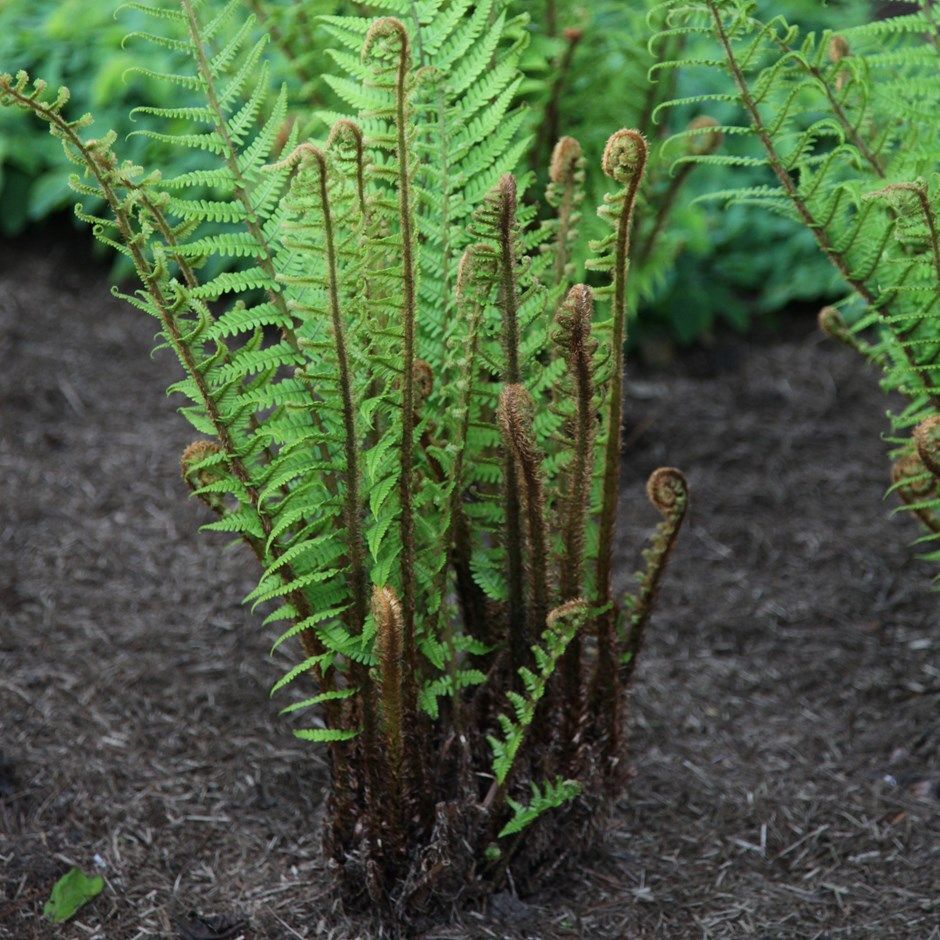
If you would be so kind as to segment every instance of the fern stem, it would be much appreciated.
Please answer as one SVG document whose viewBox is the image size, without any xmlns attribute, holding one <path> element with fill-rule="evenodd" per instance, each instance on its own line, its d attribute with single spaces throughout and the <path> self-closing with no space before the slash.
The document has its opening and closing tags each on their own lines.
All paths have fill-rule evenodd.
<svg viewBox="0 0 940 940">
<path fill-rule="evenodd" d="M 528 661 L 530 638 L 525 600 L 522 512 L 516 463 L 510 447 L 504 447 L 504 468 L 505 544 L 507 569 L 507 626 L 511 668 L 513 681 L 517 681 L 518 670 Z M 516 182 L 511 175 L 505 174 L 497 186 L 499 253 L 499 302 L 502 321 L 502 342 L 504 355 L 503 380 L 505 384 L 519 385 L 521 376 L 519 361 L 518 289 L 516 281 L 515 229 L 516 223 Z"/>
<path fill-rule="evenodd" d="M 787 56 L 793 57 L 806 73 L 816 80 L 823 91 L 837 121 L 849 140 L 880 179 L 886 176 L 884 165 L 878 155 L 871 150 L 858 131 L 857 127 L 850 121 L 841 102 L 818 67 L 809 63 L 805 56 L 799 54 L 784 40 L 774 34 L 774 41 Z"/>
<path fill-rule="evenodd" d="M 386 587 L 375 587 L 373 591 L 372 606 L 376 627 L 376 644 L 381 680 L 381 698 L 386 747 L 386 762 L 390 777 L 373 796 L 377 803 L 380 795 L 391 794 L 391 811 L 387 826 L 393 851 L 397 854 L 402 853 L 404 838 L 404 800 L 403 796 L 404 746 L 402 704 L 403 623 L 401 604 L 393 589 Z M 376 818 L 380 819 L 387 814 L 387 808 L 376 805 Z"/>
<path fill-rule="evenodd" d="M 594 389 L 592 358 L 591 324 L 593 316 L 593 294 L 588 286 L 581 284 L 573 287 L 555 319 L 559 329 L 559 343 L 574 385 L 574 407 L 572 458 L 565 474 L 565 488 L 563 496 L 562 553 L 559 565 L 560 598 L 563 603 L 580 597 L 583 590 L 583 572 L 586 524 L 588 515 L 594 457 L 593 409 Z M 563 746 L 569 756 L 573 753 L 583 707 L 582 684 L 582 645 L 580 635 L 575 635 L 562 660 L 564 724 L 562 735 Z"/>
<path fill-rule="evenodd" d="M 327 283 L 334 350 L 336 356 L 342 404 L 345 491 L 344 510 L 351 590 L 353 601 L 351 616 L 354 633 L 361 636 L 369 609 L 369 582 L 365 558 L 365 547 L 361 518 L 359 446 L 344 319 L 339 296 L 339 280 L 326 157 L 319 148 L 306 144 L 302 146 L 304 155 L 312 159 L 317 168 L 319 196 L 323 217 L 327 270 Z M 363 719 L 363 740 L 364 772 L 372 790 L 373 799 L 378 799 L 380 788 L 378 776 L 374 696 L 368 668 L 353 660 L 350 667 L 353 681 L 358 685 Z"/>
<path fill-rule="evenodd" d="M 413 515 L 414 429 L 414 378 L 416 299 L 416 266 L 414 252 L 413 210 L 411 204 L 411 183 L 406 123 L 407 93 L 406 86 L 409 64 L 407 33 L 402 26 L 396 93 L 397 152 L 399 181 L 399 212 L 402 242 L 403 303 L 403 407 L 401 448 L 401 531 L 402 547 L 401 566 L 404 618 L 403 640 L 405 651 L 404 697 L 407 720 L 412 724 L 416 721 L 417 699 L 417 666 L 414 617 L 416 600 L 414 524 Z"/>
<path fill-rule="evenodd" d="M 600 610 L 597 621 L 598 655 L 592 694 L 595 714 L 609 717 L 607 735 L 610 747 L 614 749 L 618 730 L 614 721 L 617 679 L 614 626 L 615 615 L 611 593 L 612 552 L 618 502 L 622 443 L 621 439 L 624 351 L 626 324 L 626 295 L 631 228 L 635 203 L 646 165 L 647 153 L 646 141 L 638 131 L 621 130 L 609 138 L 603 162 L 605 174 L 626 187 L 618 218 L 613 257 L 613 290 L 611 350 L 612 372 L 608 394 L 601 508 L 595 576 L 596 605 Z"/>
</svg>

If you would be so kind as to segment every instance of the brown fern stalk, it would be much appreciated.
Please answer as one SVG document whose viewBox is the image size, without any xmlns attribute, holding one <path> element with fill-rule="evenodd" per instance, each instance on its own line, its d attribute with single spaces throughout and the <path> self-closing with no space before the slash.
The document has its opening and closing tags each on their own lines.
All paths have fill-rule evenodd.
<svg viewBox="0 0 940 940">
<path fill-rule="evenodd" d="M 453 528 L 453 543 L 451 549 L 451 561 L 455 572 L 457 595 L 465 628 L 469 634 L 481 637 L 485 643 L 494 643 L 496 638 L 491 637 L 486 610 L 486 597 L 473 577 L 470 563 L 472 554 L 472 535 L 462 503 L 463 493 L 463 466 L 465 447 L 460 447 L 452 474 L 455 484 L 451 499 L 451 524 Z M 483 307 L 472 284 L 474 256 L 479 249 L 471 245 L 463 254 L 458 265 L 456 284 L 457 308 L 466 324 L 466 368 L 457 380 L 461 403 L 456 417 L 459 423 L 455 436 L 459 441 L 466 442 L 470 425 L 470 397 L 474 388 L 476 364 L 483 313 Z"/>
<path fill-rule="evenodd" d="M 507 623 L 510 664 L 514 682 L 518 682 L 518 671 L 529 659 L 530 637 L 525 599 L 525 580 L 522 515 L 517 464 L 511 449 L 507 445 L 504 449 L 504 483 L 503 487 L 507 573 Z M 516 279 L 517 264 L 515 238 L 517 201 L 516 182 L 512 175 L 506 174 L 500 180 L 497 189 L 499 245 L 499 304 L 502 322 L 502 342 L 504 354 L 503 380 L 506 385 L 520 385 L 521 375 L 519 359 L 518 287 Z"/>
<path fill-rule="evenodd" d="M 362 634 L 369 608 L 369 581 L 361 516 L 359 446 L 344 315 L 341 306 L 334 227 L 328 182 L 328 167 L 325 153 L 311 144 L 302 144 L 297 150 L 300 161 L 316 166 L 319 196 L 323 217 L 324 241 L 327 265 L 327 284 L 334 350 L 337 361 L 339 385 L 341 395 L 344 445 L 344 515 L 352 606 L 348 616 L 349 625 L 354 635 Z M 379 791 L 374 695 L 368 669 L 353 660 L 350 665 L 351 676 L 358 689 L 358 701 L 362 714 L 362 747 L 364 776 L 376 797 Z"/>
<path fill-rule="evenodd" d="M 555 318 L 557 328 L 556 339 L 573 384 L 574 415 L 571 425 L 571 462 L 564 475 L 562 538 L 562 552 L 559 564 L 559 585 L 561 602 L 570 601 L 582 595 L 585 536 L 594 461 L 594 387 L 592 362 L 595 344 L 591 336 L 593 312 L 593 295 L 589 287 L 580 283 L 572 288 Z M 572 754 L 582 715 L 582 640 L 579 632 L 572 640 L 562 660 L 564 726 L 561 739 L 568 754 Z"/>
<path fill-rule="evenodd" d="M 614 623 L 616 618 L 611 591 L 613 537 L 617 515 L 622 443 L 621 439 L 624 351 L 627 312 L 626 305 L 629 249 L 634 207 L 646 165 L 648 149 L 645 139 L 636 130 L 620 130 L 609 138 L 603 157 L 603 170 L 608 177 L 626 187 L 618 217 L 613 256 L 613 289 L 611 347 L 611 378 L 609 383 L 606 421 L 607 433 L 603 467 L 602 498 L 595 577 L 595 602 L 600 611 L 597 618 L 598 653 L 592 693 L 594 712 L 606 726 L 605 732 L 611 752 L 616 749 L 618 731 L 614 704 L 618 698 Z"/>
<path fill-rule="evenodd" d="M 388 776 L 374 798 L 390 794 L 390 805 L 376 806 L 381 812 L 394 854 L 401 855 L 405 838 L 403 782 L 404 778 L 403 681 L 403 618 L 401 605 L 393 588 L 376 586 L 373 590 L 372 607 L 376 628 L 376 652 L 379 666 L 381 703 L 385 744 L 385 760 Z"/>
</svg>

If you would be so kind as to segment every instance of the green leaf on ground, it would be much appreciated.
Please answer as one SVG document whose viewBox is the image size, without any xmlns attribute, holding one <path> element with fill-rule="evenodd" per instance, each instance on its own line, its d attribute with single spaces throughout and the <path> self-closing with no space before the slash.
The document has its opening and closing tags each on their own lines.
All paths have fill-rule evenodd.
<svg viewBox="0 0 940 940">
<path fill-rule="evenodd" d="M 45 917 L 54 923 L 61 923 L 69 919 L 84 905 L 95 897 L 102 891 L 104 883 L 102 876 L 88 876 L 78 868 L 72 868 L 69 872 L 60 878 L 53 887 L 49 900 L 45 903 L 43 911 Z"/>
</svg>

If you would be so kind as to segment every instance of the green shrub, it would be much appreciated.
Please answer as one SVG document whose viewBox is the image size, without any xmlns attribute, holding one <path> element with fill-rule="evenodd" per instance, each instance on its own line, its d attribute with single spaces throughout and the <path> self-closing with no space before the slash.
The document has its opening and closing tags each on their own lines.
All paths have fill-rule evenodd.
<svg viewBox="0 0 940 940">
<path fill-rule="evenodd" d="M 332 776 L 324 843 L 348 902 L 413 922 L 502 885 L 509 871 L 524 883 L 558 862 L 558 844 L 582 846 L 624 784 L 624 693 L 635 668 L 660 578 L 686 510 L 688 493 L 681 473 L 664 467 L 650 477 L 648 495 L 662 514 L 634 594 L 620 599 L 613 590 L 612 559 L 619 488 L 623 360 L 628 301 L 628 257 L 634 212 L 649 153 L 635 129 L 613 133 L 604 150 L 603 230 L 588 255 L 597 289 L 576 282 L 584 163 L 578 143 L 566 137 L 554 148 L 548 199 L 556 214 L 537 224 L 535 208 L 520 200 L 511 170 L 526 147 L 516 93 L 528 33 L 504 2 L 429 4 L 415 20 L 406 0 L 386 2 L 402 19 L 337 18 L 326 21 L 339 74 L 328 83 L 352 114 L 322 113 L 332 127 L 325 142 L 299 142 L 298 125 L 288 125 L 286 91 L 268 108 L 264 41 L 254 42 L 235 5 L 182 0 L 153 10 L 157 43 L 173 53 L 168 81 L 179 89 L 177 103 L 141 111 L 146 136 L 198 162 L 177 176 L 145 171 L 116 156 L 114 135 L 89 139 L 87 118 L 66 118 L 67 97 L 21 75 L 0 77 L 0 100 L 43 119 L 78 169 L 72 187 L 107 207 L 92 223 L 97 237 L 129 259 L 142 285 L 127 301 L 156 319 L 185 376 L 170 388 L 192 402 L 181 410 L 203 437 L 182 455 L 183 478 L 218 517 L 206 529 L 237 535 L 257 555 L 263 573 L 248 602 L 277 605 L 264 622 L 286 624 L 274 646 L 298 640 L 302 656 L 272 691 L 309 687 L 283 711 L 306 718 L 295 734 L 328 748 Z"/>
</svg>

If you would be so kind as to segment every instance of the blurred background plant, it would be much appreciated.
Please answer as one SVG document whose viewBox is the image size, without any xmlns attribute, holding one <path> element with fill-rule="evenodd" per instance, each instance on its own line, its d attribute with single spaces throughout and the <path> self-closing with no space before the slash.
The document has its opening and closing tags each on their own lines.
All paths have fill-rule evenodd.
<svg viewBox="0 0 940 940">
<path fill-rule="evenodd" d="M 685 143 L 669 139 L 703 115 L 724 123 L 736 104 L 699 98 L 723 92 L 719 79 L 709 87 L 699 75 L 657 67 L 669 58 L 694 57 L 696 37 L 678 34 L 651 45 L 660 26 L 656 0 L 516 0 L 516 11 L 529 14 L 531 40 L 523 62 L 526 77 L 519 94 L 528 105 L 529 150 L 519 169 L 531 169 L 540 192 L 546 183 L 550 153 L 559 135 L 572 135 L 582 144 L 588 168 L 596 167 L 610 126 L 639 126 L 651 140 L 651 157 L 631 282 L 640 318 L 631 335 L 652 350 L 708 339 L 719 322 L 743 330 L 756 318 L 771 316 L 794 302 L 817 304 L 841 295 L 838 279 L 806 230 L 754 207 L 695 203 L 695 197 L 746 183 L 742 177 L 754 171 L 738 164 L 742 143 L 710 136 L 702 124 L 701 147 L 720 150 L 711 166 L 681 163 Z M 119 0 L 7 0 L 0 9 L 0 68 L 24 69 L 72 89 L 71 114 L 93 111 L 101 129 L 115 128 L 127 158 L 163 166 L 167 175 L 185 171 L 187 158 L 140 132 L 147 122 L 127 115 L 134 107 L 167 106 L 167 85 L 153 81 L 147 71 L 166 71 L 173 54 L 152 43 L 124 42 L 127 35 L 146 28 L 141 10 Z M 325 50 L 329 42 L 318 18 L 331 14 L 380 14 L 382 5 L 338 0 L 241 0 L 272 39 L 271 93 L 286 82 L 294 118 L 302 121 L 301 134 L 323 135 L 314 113 L 331 109 L 336 99 L 324 76 L 336 70 Z M 58 143 L 25 115 L 0 114 L 0 231 L 9 238 L 46 217 L 70 209 L 76 198 L 66 185 L 71 168 L 61 165 Z M 810 29 L 853 26 L 871 16 L 870 4 L 851 0 L 821 4 L 816 0 L 762 0 L 758 7 Z M 588 169 L 586 205 L 596 204 L 603 190 L 600 174 Z M 659 103 L 676 97 L 690 100 L 683 106 L 657 111 Z M 599 219 L 583 219 L 589 235 L 601 235 Z"/>
</svg>

